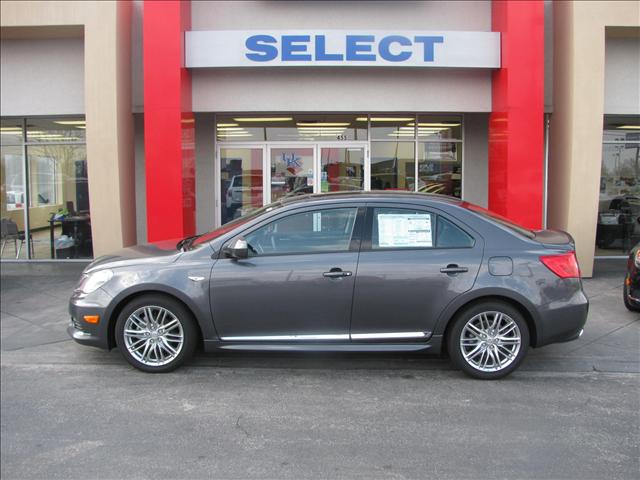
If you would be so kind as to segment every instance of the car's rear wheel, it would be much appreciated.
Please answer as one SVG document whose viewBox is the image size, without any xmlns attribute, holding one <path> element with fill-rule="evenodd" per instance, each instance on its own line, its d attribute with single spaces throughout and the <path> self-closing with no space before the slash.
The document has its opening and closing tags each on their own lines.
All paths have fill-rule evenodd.
<svg viewBox="0 0 640 480">
<path fill-rule="evenodd" d="M 472 377 L 482 379 L 497 379 L 508 375 L 518 367 L 526 355 L 529 344 L 529 332 L 526 322 L 520 312 L 513 307 L 505 303 L 497 301 L 487 301 L 475 304 L 459 313 L 456 317 L 448 336 L 448 352 L 455 365 Z"/>
<path fill-rule="evenodd" d="M 133 300 L 125 306 L 118 317 L 115 328 L 115 336 L 118 347 L 127 361 L 135 367 L 145 372 L 158 373 L 171 371 L 180 366 L 192 356 L 197 344 L 198 335 L 193 316 L 182 304 L 168 297 L 160 295 L 144 295 Z"/>
<path fill-rule="evenodd" d="M 623 289 L 623 299 L 625 307 L 629 310 L 635 312 L 640 312 L 640 307 L 639 307 L 632 303 L 632 302 L 629 297 L 629 292 L 627 284 L 625 282 Z"/>
</svg>

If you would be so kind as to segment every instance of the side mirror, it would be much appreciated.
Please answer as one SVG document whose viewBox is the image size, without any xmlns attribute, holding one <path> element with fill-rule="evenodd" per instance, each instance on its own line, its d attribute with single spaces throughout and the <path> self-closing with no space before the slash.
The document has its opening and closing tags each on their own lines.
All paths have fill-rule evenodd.
<svg viewBox="0 0 640 480">
<path fill-rule="evenodd" d="M 228 257 L 235 259 L 243 259 L 248 258 L 248 245 L 246 239 L 241 236 L 234 241 L 230 244 L 224 248 L 223 253 Z"/>
</svg>

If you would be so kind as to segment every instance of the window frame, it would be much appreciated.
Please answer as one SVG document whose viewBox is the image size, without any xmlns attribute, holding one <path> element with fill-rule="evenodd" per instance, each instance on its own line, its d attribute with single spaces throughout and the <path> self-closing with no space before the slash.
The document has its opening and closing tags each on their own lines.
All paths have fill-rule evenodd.
<svg viewBox="0 0 640 480">
<path fill-rule="evenodd" d="M 248 259 L 253 259 L 269 257 L 331 254 L 342 253 L 359 253 L 362 241 L 362 231 L 365 221 L 366 207 L 361 203 L 351 203 L 323 205 L 317 205 L 312 207 L 304 206 L 283 212 L 281 212 L 247 228 L 229 238 L 224 244 L 226 246 L 231 244 L 240 237 L 244 238 L 256 231 L 272 223 L 294 215 L 321 211 L 350 208 L 356 210 L 356 217 L 348 249 L 319 251 L 275 253 L 254 254 L 249 256 Z M 225 258 L 223 253 L 224 247 L 220 249 L 220 258 Z"/>
</svg>

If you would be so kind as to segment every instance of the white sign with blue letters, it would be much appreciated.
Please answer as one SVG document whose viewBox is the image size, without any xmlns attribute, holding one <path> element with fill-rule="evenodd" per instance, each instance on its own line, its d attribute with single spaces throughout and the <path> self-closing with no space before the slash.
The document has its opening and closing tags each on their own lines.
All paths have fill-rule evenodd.
<svg viewBox="0 0 640 480">
<path fill-rule="evenodd" d="M 226 67 L 294 67 L 314 66 L 435 67 L 478 68 L 500 68 L 500 32 L 434 31 L 392 31 L 300 30 L 288 31 L 192 31 L 186 32 L 185 47 L 185 63 L 187 68 Z"/>
</svg>

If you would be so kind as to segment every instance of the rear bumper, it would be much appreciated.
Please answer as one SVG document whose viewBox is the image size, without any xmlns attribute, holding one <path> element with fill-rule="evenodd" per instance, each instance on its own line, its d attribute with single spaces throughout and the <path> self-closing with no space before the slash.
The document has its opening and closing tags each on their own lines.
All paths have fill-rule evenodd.
<svg viewBox="0 0 640 480">
<path fill-rule="evenodd" d="M 537 327 L 537 339 L 535 347 L 540 347 L 548 344 L 571 341 L 580 337 L 584 329 L 588 314 L 589 306 L 589 302 L 581 289 L 567 302 L 563 302 L 559 304 L 550 304 L 540 311 L 539 321 Z"/>
</svg>

